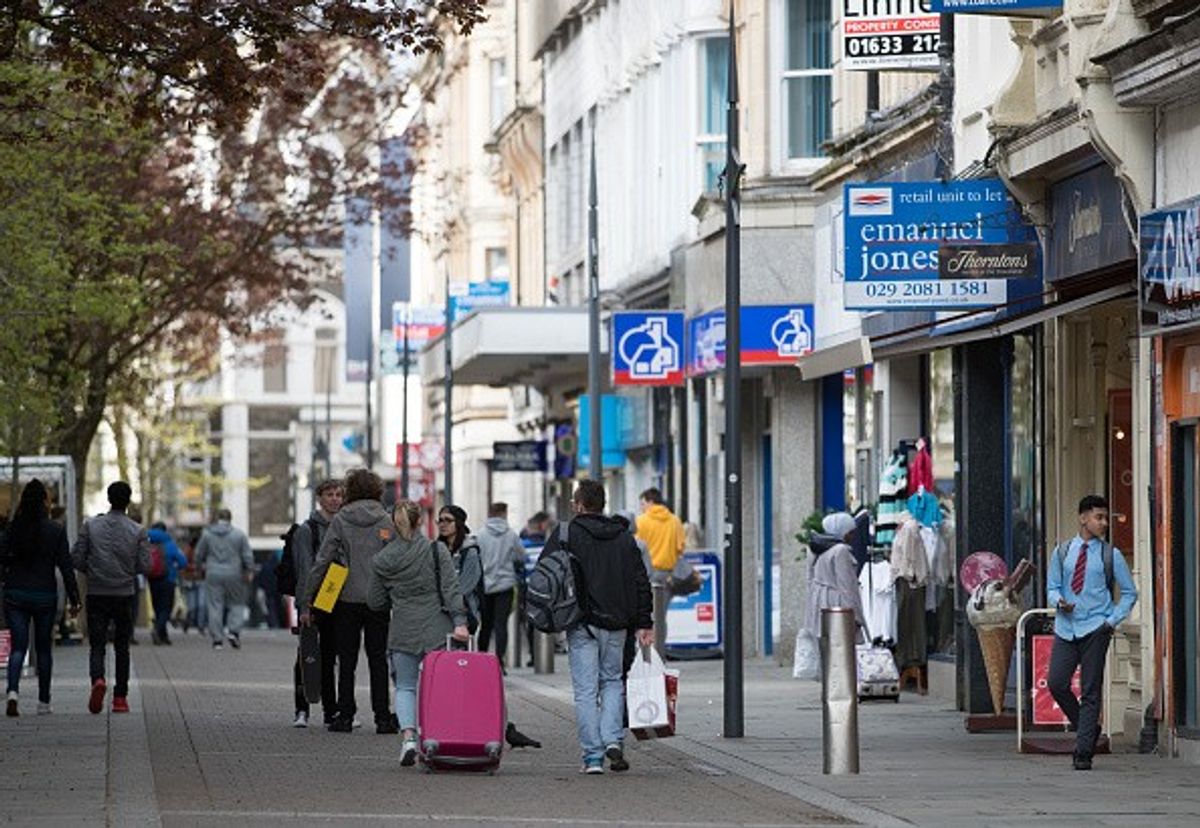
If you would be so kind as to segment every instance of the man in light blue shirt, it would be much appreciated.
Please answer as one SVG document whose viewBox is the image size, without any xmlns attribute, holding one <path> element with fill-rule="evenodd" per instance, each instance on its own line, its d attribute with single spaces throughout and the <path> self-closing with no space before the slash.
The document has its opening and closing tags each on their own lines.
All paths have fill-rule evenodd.
<svg viewBox="0 0 1200 828">
<path fill-rule="evenodd" d="M 1104 541 L 1109 523 L 1107 500 L 1097 495 L 1087 495 L 1079 503 L 1080 534 L 1055 549 L 1047 570 L 1047 596 L 1049 604 L 1056 608 L 1055 635 L 1048 678 L 1048 687 L 1053 697 L 1078 732 L 1072 766 L 1077 770 L 1091 770 L 1095 744 L 1099 735 L 1099 716 L 1104 668 L 1108 646 L 1115 628 L 1127 618 L 1137 598 L 1136 588 L 1123 555 Z M 1076 699 L 1071 684 L 1077 666 L 1081 674 L 1081 695 Z M 1113 598 L 1113 584 L 1119 587 L 1119 601 Z"/>
</svg>

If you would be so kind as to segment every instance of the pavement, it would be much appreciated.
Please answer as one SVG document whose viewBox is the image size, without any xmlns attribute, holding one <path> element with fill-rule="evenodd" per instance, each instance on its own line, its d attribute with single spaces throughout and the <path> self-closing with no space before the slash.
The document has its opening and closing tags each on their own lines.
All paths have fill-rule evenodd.
<svg viewBox="0 0 1200 828">
<path fill-rule="evenodd" d="M 722 738 L 721 662 L 677 662 L 682 674 L 677 738 L 629 744 L 630 773 L 580 776 L 565 656 L 551 676 L 513 669 L 507 684 L 510 719 L 546 747 L 508 752 L 496 776 L 424 773 L 398 764 L 399 741 L 366 727 L 346 735 L 291 727 L 291 664 L 296 640 L 285 633 L 250 631 L 241 650 L 213 651 L 199 635 L 175 636 L 175 647 L 135 647 L 130 715 L 86 713 L 86 648 L 56 648 L 53 716 L 33 716 L 34 683 L 23 680 L 23 716 L 0 720 L 0 822 L 18 825 L 148 825 L 181 826 L 277 825 L 304 819 L 306 824 L 495 826 L 500 825 L 660 826 L 907 825 L 1195 825 L 1200 823 L 1200 792 L 1194 766 L 1158 757 L 1124 753 L 1099 757 L 1092 773 L 1074 772 L 1067 757 L 1018 755 L 1010 734 L 968 735 L 961 715 L 935 699 L 905 694 L 899 704 L 876 702 L 860 706 L 861 772 L 858 776 L 822 776 L 820 688 L 766 661 L 747 661 L 745 737 Z M 369 723 L 365 664 L 360 664 L 358 702 Z"/>
</svg>

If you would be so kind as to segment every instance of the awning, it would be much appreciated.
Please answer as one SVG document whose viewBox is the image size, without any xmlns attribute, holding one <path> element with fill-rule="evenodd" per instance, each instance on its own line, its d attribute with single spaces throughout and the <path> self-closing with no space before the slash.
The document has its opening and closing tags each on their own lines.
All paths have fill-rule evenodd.
<svg viewBox="0 0 1200 828">
<path fill-rule="evenodd" d="M 869 338 L 860 336 L 840 344 L 816 350 L 809 354 L 798 359 L 797 363 L 803 380 L 811 380 L 834 374 L 840 374 L 846 370 L 869 364 L 872 360 L 872 350 Z"/>
<path fill-rule="evenodd" d="M 586 307 L 496 307 L 477 310 L 454 324 L 452 356 L 455 385 L 482 385 L 496 387 L 527 385 L 537 388 L 547 388 L 573 382 L 586 382 L 588 349 L 588 315 Z M 443 381 L 445 363 L 444 336 L 429 344 L 420 354 L 421 376 L 426 384 Z M 607 325 L 601 324 L 601 352 L 607 373 Z"/>
<path fill-rule="evenodd" d="M 938 335 L 915 333 L 898 342 L 895 334 L 872 340 L 871 347 L 875 361 L 919 354 L 990 338 L 1006 336 L 1040 323 L 1106 302 L 1136 296 L 1134 288 L 1129 285 L 1116 285 L 1082 296 L 1065 300 L 1055 300 L 1025 314 L 1007 317 L 994 323 L 986 323 L 961 332 Z M 929 325 L 929 330 L 941 325 L 951 324 L 952 320 L 940 320 Z"/>
</svg>

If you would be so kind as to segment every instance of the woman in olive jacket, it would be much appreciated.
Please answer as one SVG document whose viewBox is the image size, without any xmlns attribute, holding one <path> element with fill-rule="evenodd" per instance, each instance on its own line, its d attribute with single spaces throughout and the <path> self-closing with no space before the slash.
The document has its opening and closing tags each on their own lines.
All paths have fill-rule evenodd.
<svg viewBox="0 0 1200 828">
<path fill-rule="evenodd" d="M 445 648 L 448 635 L 463 641 L 468 640 L 467 617 L 455 567 L 448 550 L 442 543 L 434 543 L 417 531 L 421 515 L 420 508 L 412 501 L 399 501 L 392 514 L 398 537 L 376 555 L 371 565 L 367 594 L 367 605 L 374 611 L 391 611 L 388 639 L 388 656 L 395 681 L 395 711 L 402 733 L 402 766 L 412 766 L 417 756 L 416 689 L 421 661 L 428 651 Z"/>
</svg>

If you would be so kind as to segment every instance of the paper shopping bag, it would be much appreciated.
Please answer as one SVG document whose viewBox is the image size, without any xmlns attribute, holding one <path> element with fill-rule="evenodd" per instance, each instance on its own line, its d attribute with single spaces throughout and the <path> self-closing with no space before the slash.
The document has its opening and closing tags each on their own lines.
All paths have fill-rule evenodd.
<svg viewBox="0 0 1200 828">
<path fill-rule="evenodd" d="M 641 658 L 637 658 L 629 671 L 626 690 L 628 720 L 631 733 L 639 740 L 668 737 L 675 735 L 679 672 L 672 670 L 667 670 L 656 650 L 651 647 L 644 650 Z"/>
<path fill-rule="evenodd" d="M 314 607 L 325 612 L 332 612 L 348 575 L 348 568 L 336 562 L 330 562 L 325 577 L 313 602 Z"/>
</svg>

